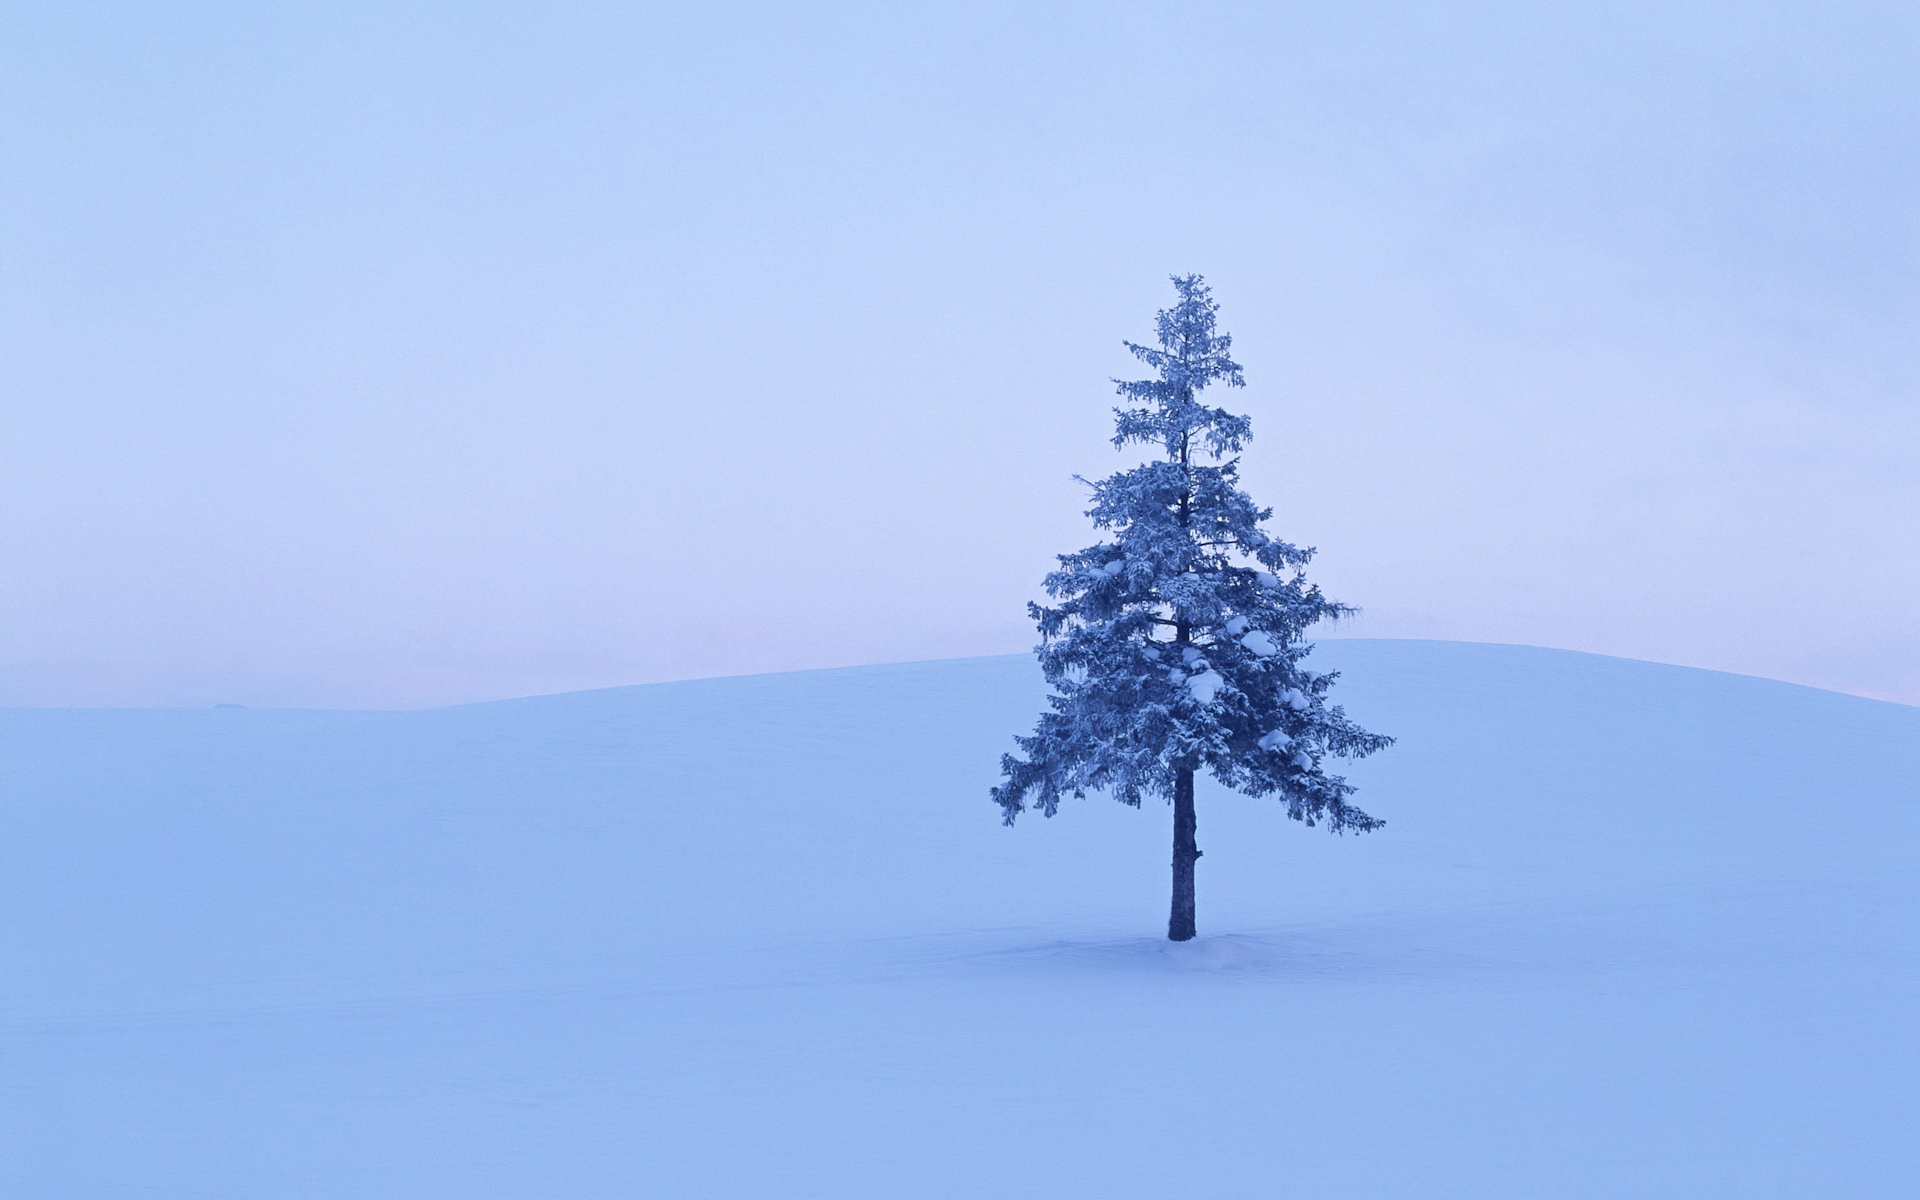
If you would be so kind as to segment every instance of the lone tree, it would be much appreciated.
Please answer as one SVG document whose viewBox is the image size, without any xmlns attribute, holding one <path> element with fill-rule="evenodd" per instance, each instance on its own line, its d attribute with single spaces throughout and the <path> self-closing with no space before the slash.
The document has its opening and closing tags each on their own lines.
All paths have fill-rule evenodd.
<svg viewBox="0 0 1920 1200">
<path fill-rule="evenodd" d="M 1326 698 L 1337 673 L 1315 673 L 1301 665 L 1313 647 L 1302 637 L 1310 625 L 1356 611 L 1327 599 L 1302 574 L 1314 552 L 1268 536 L 1259 526 L 1271 516 L 1237 486 L 1237 456 L 1250 439 L 1249 419 L 1201 404 L 1198 394 L 1211 383 L 1245 384 L 1227 334 L 1215 332 L 1216 305 L 1200 275 L 1173 278 L 1179 302 L 1158 314 L 1158 348 L 1125 343 L 1158 377 L 1116 384 L 1127 406 L 1116 409 L 1115 447 L 1150 444 L 1161 457 L 1093 484 L 1089 516 L 1111 539 L 1065 556 L 1044 583 L 1056 606 L 1029 605 L 1043 640 L 1036 653 L 1054 693 L 1032 736 L 1015 738 L 1026 757 L 1003 756 L 1004 782 L 991 792 L 1010 826 L 1029 803 L 1051 818 L 1064 795 L 1099 789 L 1136 808 L 1146 794 L 1171 798 L 1174 814 L 1170 940 L 1195 937 L 1195 772 L 1205 769 L 1227 787 L 1252 795 L 1277 794 L 1292 818 L 1336 832 L 1373 830 L 1383 823 L 1346 802 L 1354 788 L 1324 768 L 1328 758 L 1360 758 L 1392 743 L 1390 738 L 1364 731 Z"/>
</svg>

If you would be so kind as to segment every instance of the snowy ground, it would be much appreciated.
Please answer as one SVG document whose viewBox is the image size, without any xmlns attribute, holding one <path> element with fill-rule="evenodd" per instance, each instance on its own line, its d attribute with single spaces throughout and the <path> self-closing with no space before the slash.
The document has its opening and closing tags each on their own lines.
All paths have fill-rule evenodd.
<svg viewBox="0 0 1920 1200">
<path fill-rule="evenodd" d="M 25 1198 L 948 1197 L 1883 1197 L 1920 1194 L 1913 1130 L 1920 1127 L 1920 710 L 1750 679 L 1545 650 L 1440 643 L 1345 641 L 1322 646 L 1353 715 L 1402 744 L 1353 772 L 1385 831 L 1341 840 L 1285 822 L 1273 802 L 1201 792 L 1200 942 L 1164 943 L 1169 813 L 1090 800 L 1007 831 L 985 794 L 1010 735 L 1031 725 L 1041 690 L 1029 659 L 1003 658 L 690 682 L 398 714 L 207 711 L 0 711 L 0 1194 Z"/>
</svg>

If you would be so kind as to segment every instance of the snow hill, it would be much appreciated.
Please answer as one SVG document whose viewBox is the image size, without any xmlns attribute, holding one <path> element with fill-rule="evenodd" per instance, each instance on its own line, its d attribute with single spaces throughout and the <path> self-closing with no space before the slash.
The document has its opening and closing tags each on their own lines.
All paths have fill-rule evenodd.
<svg viewBox="0 0 1920 1200">
<path fill-rule="evenodd" d="M 1352 714 L 1400 743 L 1352 772 L 1382 832 L 1338 839 L 1285 821 L 1274 802 L 1201 791 L 1200 940 L 1165 943 L 1169 814 L 1094 798 L 1005 830 L 986 794 L 1011 735 L 1030 728 L 1042 691 L 1028 657 L 965 660 L 634 687 L 409 713 L 8 710 L 0 720 L 0 1195 L 25 1198 L 1238 1197 L 1884 1197 L 1919 1194 L 1920 969 L 1920 709 L 1714 673 L 1532 648 L 1353 639 L 1321 645 Z"/>
</svg>

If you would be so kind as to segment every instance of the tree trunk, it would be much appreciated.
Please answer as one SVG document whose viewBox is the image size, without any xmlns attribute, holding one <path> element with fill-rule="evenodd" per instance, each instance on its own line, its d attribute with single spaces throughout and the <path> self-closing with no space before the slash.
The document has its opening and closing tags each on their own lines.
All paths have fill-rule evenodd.
<svg viewBox="0 0 1920 1200">
<path fill-rule="evenodd" d="M 1174 794 L 1174 826 L 1172 867 L 1173 887 L 1168 937 L 1175 941 L 1191 940 L 1196 934 L 1195 913 L 1194 863 L 1202 855 L 1195 845 L 1196 819 L 1194 800 L 1194 773 L 1190 770 L 1179 770 L 1176 775 Z"/>
</svg>

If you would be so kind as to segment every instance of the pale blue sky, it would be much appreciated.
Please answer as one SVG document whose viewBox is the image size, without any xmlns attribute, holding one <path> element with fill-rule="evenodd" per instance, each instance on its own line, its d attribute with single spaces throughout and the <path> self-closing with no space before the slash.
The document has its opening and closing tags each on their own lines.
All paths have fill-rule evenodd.
<svg viewBox="0 0 1920 1200">
<path fill-rule="evenodd" d="M 1108 377 L 1131 370 L 1119 339 L 1145 337 L 1173 270 L 1208 274 L 1251 384 L 1232 399 L 1256 418 L 1245 475 L 1286 536 L 1318 545 L 1327 589 L 1368 611 L 1353 633 L 1530 642 L 1681 662 L 1920 701 L 1920 131 L 1920 9 L 1889 3 L 983 5 L 915 15 L 896 7 L 385 3 L 352 5 L 65 4 L 0 17 L 0 703 L 420 704 L 664 678 L 1019 650 L 1034 640 L 1022 611 L 1054 553 L 1090 541 L 1072 474 L 1110 471 Z"/>
</svg>

